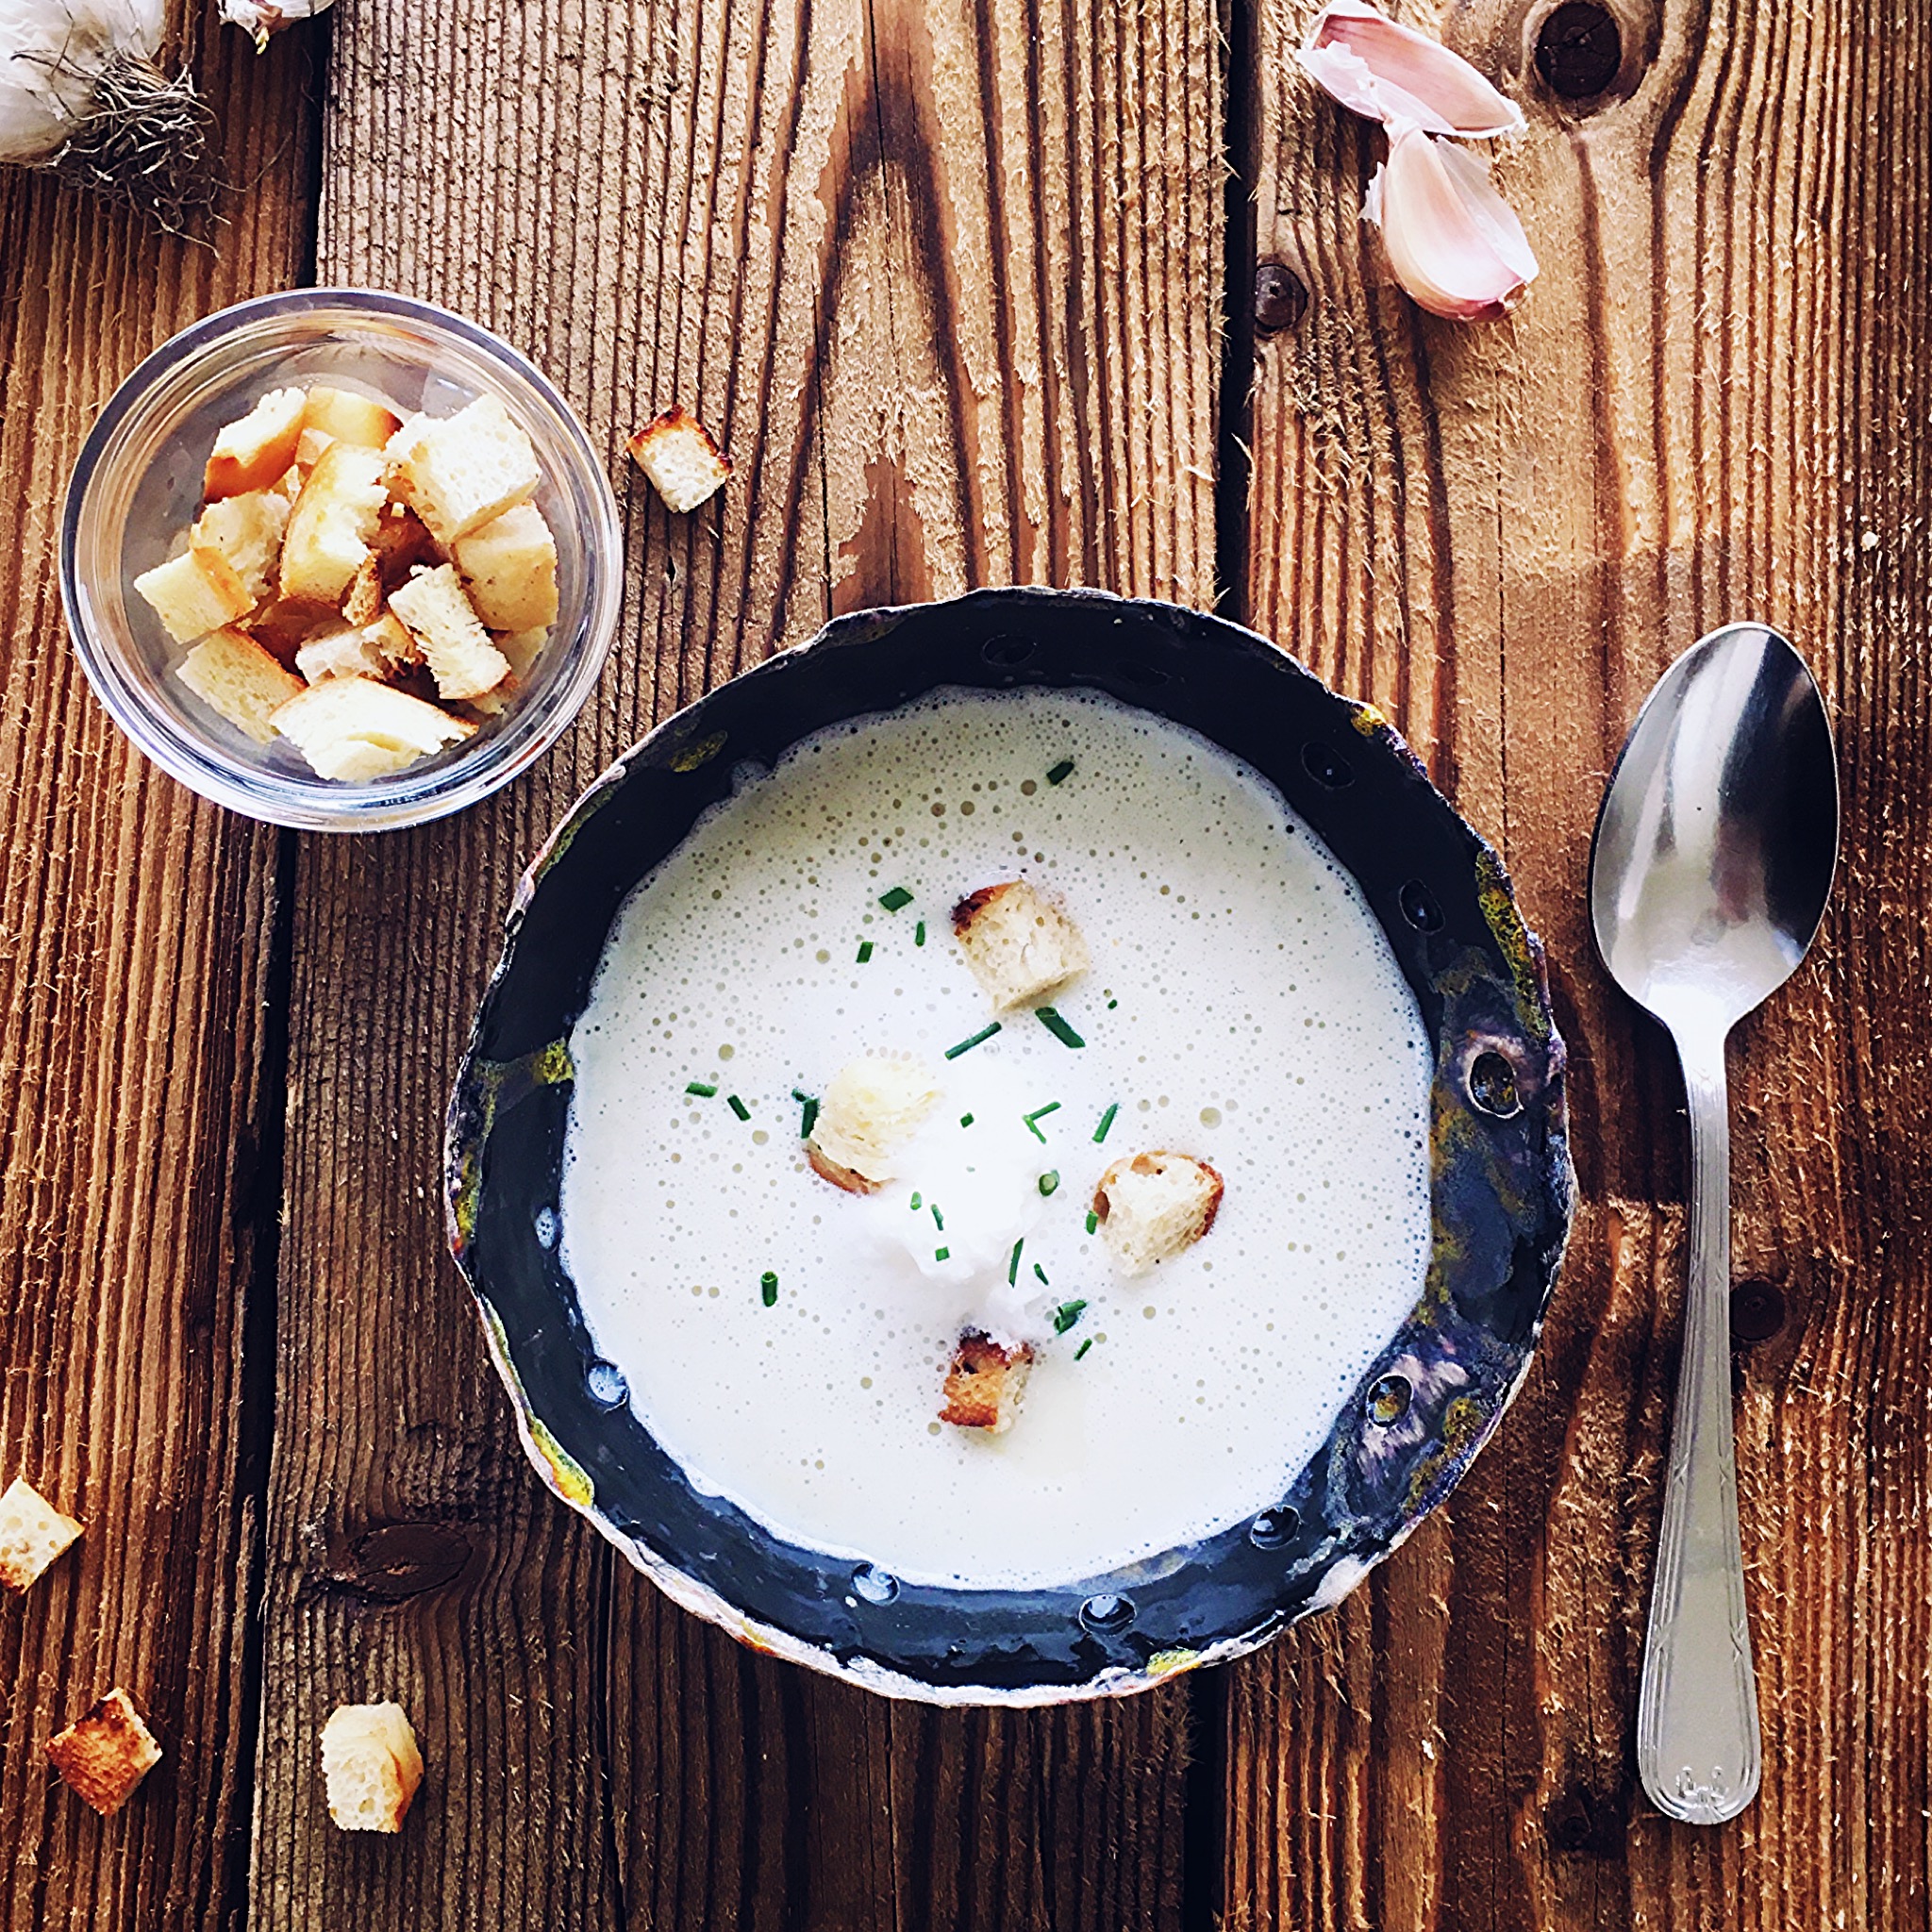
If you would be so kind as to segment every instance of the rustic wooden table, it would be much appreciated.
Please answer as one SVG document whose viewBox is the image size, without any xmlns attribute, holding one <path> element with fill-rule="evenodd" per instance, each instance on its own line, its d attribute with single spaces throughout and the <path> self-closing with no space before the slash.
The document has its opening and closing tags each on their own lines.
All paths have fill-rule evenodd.
<svg viewBox="0 0 1932 1932">
<path fill-rule="evenodd" d="M 1294 73 L 1299 0 L 349 0 L 258 58 L 198 0 L 186 48 L 225 117 L 228 222 L 212 249 L 166 241 L 50 183 L 0 171 L 0 466 L 20 566 L 0 568 L 0 1457 L 88 1520 L 84 1543 L 25 1600 L 0 1605 L 0 1923 L 21 1927 L 914 1928 L 1923 1928 L 1932 1908 L 1932 1541 L 1928 870 L 1932 870 L 1932 254 L 1925 6 L 1611 0 L 1624 58 L 1591 68 L 1591 8 L 1561 8 L 1560 93 L 1535 66 L 1552 0 L 1462 0 L 1445 30 L 1526 103 L 1531 131 L 1500 163 L 1544 267 L 1512 323 L 1436 325 L 1382 284 L 1356 212 L 1375 143 Z M 653 721 L 840 610 L 1015 579 L 1090 584 L 1232 609 L 1394 717 L 1464 812 L 1502 848 L 1552 956 L 1584 1203 L 1540 1362 L 1499 1438 L 1450 1506 L 1347 1604 L 1245 1662 L 1110 1708 L 988 1715 L 893 1707 L 758 1657 L 668 1607 L 534 1481 L 441 1242 L 437 1174 L 441 1104 L 518 870 L 575 791 Z M 729 441 L 739 475 L 711 510 L 679 521 L 630 488 L 626 620 L 603 686 L 565 743 L 512 790 L 451 824 L 359 841 L 278 835 L 206 807 L 141 761 L 88 693 L 60 622 L 53 568 L 64 475 L 95 409 L 147 348 L 226 300 L 310 279 L 396 288 L 458 308 L 518 341 L 563 385 L 623 479 L 622 436 L 659 406 L 687 401 Z M 1740 1476 L 1767 1751 L 1763 1797 L 1724 1830 L 1668 1825 L 1635 1789 L 1631 1729 L 1682 1265 L 1684 1131 L 1666 1045 L 1609 992 L 1589 949 L 1581 891 L 1598 787 L 1643 690 L 1702 629 L 1744 613 L 1778 622 L 1817 666 L 1836 710 L 1848 808 L 1842 885 L 1812 965 L 1742 1035 L 1736 1085 Z M 400 1840 L 344 1838 L 325 1819 L 316 1734 L 333 1702 L 387 1693 L 415 1713 L 431 1776 Z M 114 1681 L 150 1710 L 168 1757 L 120 1818 L 97 1821 L 49 1777 L 47 1735 Z"/>
</svg>

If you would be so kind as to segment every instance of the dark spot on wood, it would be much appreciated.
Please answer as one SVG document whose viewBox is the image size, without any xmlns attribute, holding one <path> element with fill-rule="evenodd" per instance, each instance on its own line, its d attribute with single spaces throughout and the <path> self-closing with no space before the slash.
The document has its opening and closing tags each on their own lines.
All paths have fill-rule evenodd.
<svg viewBox="0 0 1932 1932">
<path fill-rule="evenodd" d="M 1787 1320 L 1787 1304 L 1785 1296 L 1779 1289 L 1762 1280 L 1749 1280 L 1733 1287 L 1730 1305 L 1730 1324 L 1733 1339 L 1747 1345 L 1769 1341 L 1781 1331 Z"/>
<path fill-rule="evenodd" d="M 1557 1854 L 1610 1859 L 1621 1858 L 1624 1850 L 1626 1805 L 1620 1794 L 1601 1794 L 1579 1783 L 1572 1783 L 1557 1794 L 1545 1814 L 1545 1827 L 1550 1844 Z"/>
<path fill-rule="evenodd" d="M 1254 322 L 1257 334 L 1274 333 L 1292 328 L 1303 319 L 1309 299 L 1306 286 L 1293 272 L 1280 262 L 1263 262 L 1257 266 L 1254 291 Z"/>
<path fill-rule="evenodd" d="M 458 1576 L 470 1559 L 472 1545 L 460 1532 L 434 1524 L 384 1524 L 364 1532 L 350 1547 L 347 1560 L 331 1569 L 329 1580 L 339 1587 L 377 1602 L 399 1602 L 448 1585 Z"/>
<path fill-rule="evenodd" d="M 1535 64 L 1545 84 L 1559 97 L 1570 102 L 1590 102 L 1605 94 L 1618 77 L 1623 64 L 1623 34 L 1614 15 L 1596 0 L 1566 0 L 1545 18 L 1536 41 Z"/>
</svg>

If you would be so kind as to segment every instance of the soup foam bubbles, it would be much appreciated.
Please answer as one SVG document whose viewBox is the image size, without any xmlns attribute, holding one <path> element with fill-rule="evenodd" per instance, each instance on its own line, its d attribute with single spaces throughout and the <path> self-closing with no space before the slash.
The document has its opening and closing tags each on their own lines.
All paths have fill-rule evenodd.
<svg viewBox="0 0 1932 1932">
<path fill-rule="evenodd" d="M 791 1541 L 876 1565 L 908 1581 L 1014 1589 L 1074 1583 L 1219 1531 L 1277 1502 L 1422 1289 L 1429 1251 L 1428 1046 L 1418 1008 L 1357 887 L 1270 784 L 1193 733 L 1095 693 L 949 691 L 803 740 L 769 773 L 749 771 L 625 904 L 571 1045 L 575 1073 L 562 1194 L 563 1253 L 598 1350 L 624 1370 L 638 1416 L 697 1482 Z M 951 932 L 951 907 L 974 888 L 1020 876 L 1059 900 L 1083 931 L 1094 963 L 1053 1003 L 1085 1044 L 1074 1049 L 1024 1009 L 950 1060 L 992 1018 Z M 801 1101 L 865 1052 L 912 1052 L 938 1072 L 942 1096 L 878 1193 L 848 1196 L 816 1176 L 803 1158 Z M 1087 1220 L 1096 1180 L 1113 1158 L 1156 1147 L 1194 1155 L 1223 1174 L 1226 1193 L 1209 1236 L 1146 1276 L 1122 1278 Z M 1038 1358 L 1014 1428 L 996 1438 L 937 1422 L 946 1364 L 964 1322 L 1035 1340 Z"/>
</svg>

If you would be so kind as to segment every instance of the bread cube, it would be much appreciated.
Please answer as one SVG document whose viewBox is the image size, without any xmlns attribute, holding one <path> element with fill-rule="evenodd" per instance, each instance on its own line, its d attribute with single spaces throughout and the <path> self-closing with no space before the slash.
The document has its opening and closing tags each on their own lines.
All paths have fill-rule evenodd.
<svg viewBox="0 0 1932 1932">
<path fill-rule="evenodd" d="M 316 427 L 305 425 L 299 434 L 293 469 L 298 477 L 305 478 L 332 443 L 338 439 Z"/>
<path fill-rule="evenodd" d="M 384 509 L 374 542 L 381 580 L 386 593 L 408 580 L 418 566 L 433 566 L 446 560 L 442 550 L 418 517 L 404 505 L 392 502 Z"/>
<path fill-rule="evenodd" d="M 0 1496 L 0 1585 L 15 1593 L 24 1592 L 56 1558 L 82 1534 L 82 1524 L 54 1508 L 23 1478 L 16 1478 Z"/>
<path fill-rule="evenodd" d="M 381 449 L 400 425 L 401 418 L 384 404 L 359 394 L 327 386 L 316 385 L 308 391 L 303 421 L 304 429 L 359 446 Z"/>
<path fill-rule="evenodd" d="M 997 1436 L 1011 1429 L 1034 1357 L 1031 1346 L 1024 1342 L 1008 1346 L 980 1330 L 968 1328 L 961 1335 L 943 1385 L 944 1403 L 939 1420 L 958 1427 L 981 1429 Z"/>
<path fill-rule="evenodd" d="M 192 648 L 174 672 L 177 678 L 214 710 L 256 742 L 272 743 L 276 733 L 272 719 L 276 710 L 303 690 L 303 684 L 252 636 L 235 627 L 217 630 Z"/>
<path fill-rule="evenodd" d="M 689 513 L 709 499 L 730 477 L 733 465 L 700 422 L 681 406 L 660 414 L 628 440 L 629 452 L 673 513 Z"/>
<path fill-rule="evenodd" d="M 386 1702 L 337 1707 L 325 1722 L 321 1738 L 321 1757 L 331 1820 L 341 1830 L 398 1834 L 425 1774 L 418 1740 L 406 1713 L 394 1702 Z"/>
<path fill-rule="evenodd" d="M 997 1013 L 1039 1003 L 1089 967 L 1089 955 L 1079 929 L 1058 905 L 1024 880 L 1013 880 L 974 891 L 955 907 L 952 921 L 969 967 Z"/>
<path fill-rule="evenodd" d="M 61 1778 L 95 1811 L 105 1816 L 117 1812 L 163 1754 L 126 1692 L 116 1687 L 48 1743 L 48 1754 Z"/>
<path fill-rule="evenodd" d="M 275 713 L 275 727 L 294 743 L 313 769 L 325 778 L 359 783 L 391 775 L 419 759 L 472 734 L 475 727 L 433 705 L 365 675 L 329 676 L 299 691 Z"/>
<path fill-rule="evenodd" d="M 286 669 L 293 667 L 298 647 L 313 638 L 341 628 L 343 621 L 339 608 L 331 604 L 278 596 L 269 600 L 234 626 L 246 631 Z"/>
<path fill-rule="evenodd" d="M 547 626 L 558 616 L 558 553 L 554 537 L 539 508 L 526 502 L 506 511 L 456 542 L 452 555 L 480 622 L 493 631 L 517 632 Z"/>
<path fill-rule="evenodd" d="M 274 569 L 279 554 L 291 510 L 291 501 L 275 491 L 263 490 L 225 497 L 208 505 L 191 529 L 191 552 L 210 552 L 222 558 L 240 580 L 252 601 L 266 599 L 273 588 Z"/>
<path fill-rule="evenodd" d="M 808 1158 L 815 1173 L 848 1192 L 875 1192 L 895 1173 L 894 1157 L 915 1134 L 941 1095 L 940 1081 L 927 1063 L 910 1055 L 868 1057 L 852 1061 L 839 1071 L 825 1090 L 808 1144 Z"/>
<path fill-rule="evenodd" d="M 439 693 L 446 699 L 472 699 L 494 688 L 509 674 L 508 660 L 493 643 L 477 618 L 452 566 L 447 564 L 418 572 L 391 594 L 390 608 L 412 631 L 435 677 Z"/>
<path fill-rule="evenodd" d="M 339 604 L 370 551 L 386 499 L 380 453 L 339 441 L 330 444 L 310 473 L 289 518 L 279 569 L 279 587 L 283 595 Z"/>
<path fill-rule="evenodd" d="M 192 548 L 134 578 L 133 589 L 153 608 L 172 639 L 178 642 L 190 642 L 249 612 L 257 601 L 242 578 L 218 551 Z"/>
<path fill-rule="evenodd" d="M 385 608 L 364 630 L 364 635 L 392 670 L 422 664 L 424 660 L 419 644 L 407 626 Z"/>
<path fill-rule="evenodd" d="M 1211 1228 L 1224 1193 L 1223 1176 L 1205 1162 L 1174 1152 L 1151 1151 L 1117 1160 L 1103 1174 L 1092 1200 L 1092 1210 L 1110 1257 L 1122 1274 L 1131 1276 L 1144 1274 L 1161 1261 L 1174 1257 L 1204 1237 Z"/>
<path fill-rule="evenodd" d="M 534 494 L 540 479 L 535 455 L 527 436 L 496 396 L 485 394 L 446 419 L 418 415 L 405 424 L 384 448 L 390 491 L 412 508 L 444 548 Z"/>
<path fill-rule="evenodd" d="M 379 681 L 386 680 L 393 667 L 364 626 L 351 626 L 310 639 L 296 651 L 295 665 L 302 678 L 311 685 L 329 677 L 366 676 Z"/>
<path fill-rule="evenodd" d="M 264 394 L 247 416 L 225 425 L 217 434 L 205 472 L 205 496 L 209 501 L 271 488 L 295 461 L 307 399 L 301 388 L 286 388 Z"/>
<path fill-rule="evenodd" d="M 527 679 L 538 658 L 548 641 L 551 633 L 548 625 L 498 636 L 495 642 L 509 663 L 513 676 L 520 680 Z"/>
<path fill-rule="evenodd" d="M 343 595 L 341 605 L 342 616 L 351 625 L 361 626 L 374 623 L 385 608 L 385 591 L 381 581 L 379 558 L 373 548 L 359 564 Z"/>
</svg>

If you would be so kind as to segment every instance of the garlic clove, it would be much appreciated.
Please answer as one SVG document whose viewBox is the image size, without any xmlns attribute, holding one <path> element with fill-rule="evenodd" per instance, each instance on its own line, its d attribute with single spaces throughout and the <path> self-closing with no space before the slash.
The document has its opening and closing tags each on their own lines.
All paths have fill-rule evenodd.
<svg viewBox="0 0 1932 1932">
<path fill-rule="evenodd" d="M 1379 228 L 1394 278 L 1420 307 L 1447 319 L 1467 321 L 1498 319 L 1515 307 L 1539 268 L 1517 217 L 1495 188 L 1484 160 L 1412 124 L 1391 127 L 1389 158 L 1371 179 L 1362 216 Z"/>
<path fill-rule="evenodd" d="M 1474 139 L 1518 133 L 1526 125 L 1523 111 L 1469 62 L 1429 36 L 1393 21 L 1365 0 L 1332 0 L 1319 13 L 1296 57 L 1301 66 L 1344 108 L 1392 127 L 1396 123 L 1409 123 L 1430 133 Z"/>
</svg>

